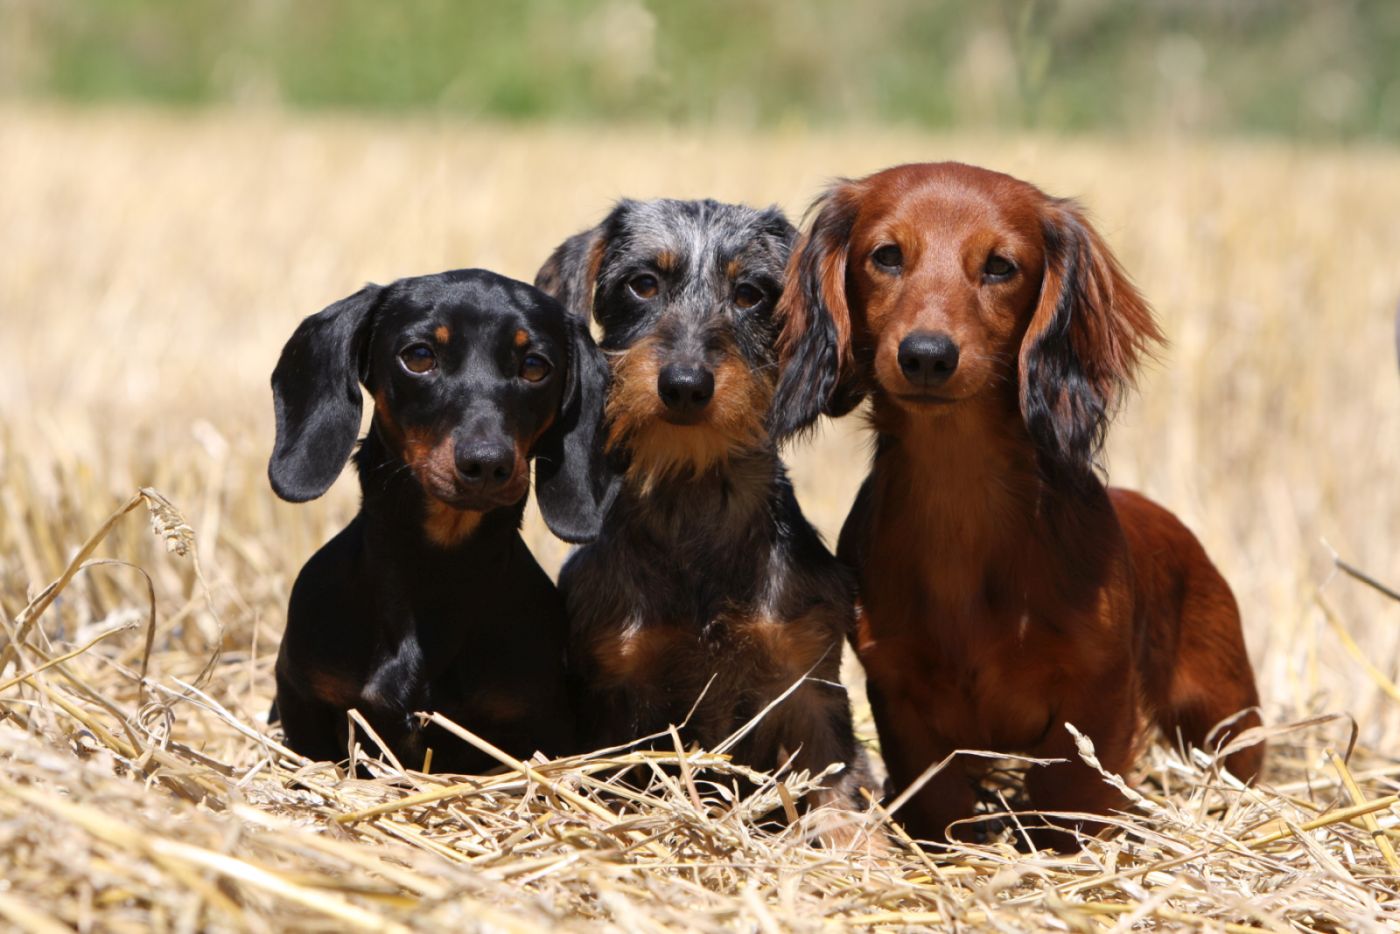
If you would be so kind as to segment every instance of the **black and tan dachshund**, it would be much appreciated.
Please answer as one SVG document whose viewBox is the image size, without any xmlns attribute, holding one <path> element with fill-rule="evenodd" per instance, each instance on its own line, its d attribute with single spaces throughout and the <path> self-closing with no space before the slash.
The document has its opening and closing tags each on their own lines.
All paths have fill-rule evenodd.
<svg viewBox="0 0 1400 934">
<path fill-rule="evenodd" d="M 854 622 L 853 583 L 803 516 L 766 423 L 776 378 L 774 307 L 796 231 L 781 212 L 705 201 L 622 201 L 600 226 L 564 241 L 540 271 L 535 284 L 562 299 L 584 321 L 591 314 L 601 327 L 601 346 L 613 370 L 604 426 L 614 469 L 623 477 L 597 540 L 575 552 L 559 577 L 570 615 L 570 672 L 583 738 L 593 745 L 625 743 L 689 720 L 683 736 L 712 748 L 784 696 L 733 750 L 738 762 L 770 770 L 792 757 L 795 767 L 816 772 L 836 763 L 845 767 L 808 805 L 853 806 L 859 785 L 869 783 L 863 752 L 854 739 L 849 701 L 838 677 L 842 648 Z"/>
<path fill-rule="evenodd" d="M 294 586 L 276 671 L 276 702 L 290 748 L 314 759 L 343 760 L 347 751 L 349 709 L 357 708 L 405 767 L 418 768 L 431 748 L 434 771 L 473 772 L 496 763 L 438 728 L 422 729 L 415 712 L 437 710 L 518 757 L 572 750 L 575 735 L 563 675 L 566 627 L 563 601 L 518 534 L 534 458 L 538 501 L 548 526 L 563 539 L 580 542 L 596 534 L 608 489 L 597 430 L 608 371 L 585 326 L 550 297 L 528 285 L 482 270 L 461 270 L 367 287 L 303 321 L 288 342 L 272 377 L 277 439 L 268 470 L 273 489 L 284 499 L 298 503 L 323 495 L 350 458 L 360 427 L 363 383 L 375 399 L 372 424 L 355 457 L 363 498 L 360 514 L 306 563 Z"/>
</svg>

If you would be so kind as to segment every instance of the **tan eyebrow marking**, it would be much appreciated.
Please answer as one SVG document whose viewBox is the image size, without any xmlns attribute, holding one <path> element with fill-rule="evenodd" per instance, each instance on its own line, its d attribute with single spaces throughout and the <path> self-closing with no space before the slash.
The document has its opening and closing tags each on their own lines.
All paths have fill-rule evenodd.
<svg viewBox="0 0 1400 934">
<path fill-rule="evenodd" d="M 450 335 L 450 329 L 445 325 L 441 325 L 436 328 L 434 334 L 435 340 L 440 344 L 445 344 L 449 341 Z"/>
<path fill-rule="evenodd" d="M 514 343 L 517 348 L 524 348 L 529 342 L 529 335 L 525 329 L 518 329 L 514 336 Z"/>
</svg>

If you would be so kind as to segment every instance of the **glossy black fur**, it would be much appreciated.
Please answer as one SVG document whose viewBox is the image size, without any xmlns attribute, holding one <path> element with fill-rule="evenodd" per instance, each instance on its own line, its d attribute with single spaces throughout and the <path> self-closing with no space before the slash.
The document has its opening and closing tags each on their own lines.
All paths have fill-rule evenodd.
<svg viewBox="0 0 1400 934">
<path fill-rule="evenodd" d="M 584 738 L 594 747 L 629 742 L 690 719 L 682 736 L 712 749 L 799 681 L 801 685 L 732 750 L 739 761 L 770 769 L 795 755 L 797 767 L 818 770 L 836 762 L 845 766 L 828 801 L 849 807 L 859 784 L 868 782 L 864 757 L 853 736 L 849 703 L 839 679 L 840 651 L 854 621 L 853 583 L 803 516 L 761 409 L 752 413 L 757 435 L 734 440 L 727 457 L 701 470 L 658 474 L 637 473 L 626 438 L 616 439 L 610 454 L 625 478 L 596 541 L 575 551 L 560 575 L 570 617 L 570 674 Z M 740 365 L 762 385 L 756 396 L 767 402 L 777 375 L 773 316 L 795 232 L 781 212 L 703 201 L 622 201 L 601 224 L 562 243 L 540 271 L 536 283 L 562 298 L 579 317 L 594 316 L 616 375 L 631 353 L 657 353 L 663 362 L 698 359 L 717 371 Z M 735 282 L 752 283 L 765 294 L 762 302 L 744 310 L 735 305 Z M 642 300 L 627 285 L 641 273 L 660 278 L 658 297 Z M 641 653 L 646 661 L 620 675 Z"/>
<path fill-rule="evenodd" d="M 406 460 L 404 437 L 442 445 L 449 454 L 479 443 L 513 445 L 535 464 L 537 493 L 547 523 L 560 536 L 576 542 L 596 534 L 607 493 L 597 430 L 607 368 L 586 329 L 550 297 L 527 285 L 482 270 L 464 270 L 371 286 L 303 321 L 289 341 L 272 377 L 278 436 L 268 470 L 273 487 L 283 498 L 301 502 L 323 494 L 344 466 L 359 431 L 362 383 L 376 399 L 374 420 L 355 457 L 363 496 L 360 514 L 306 563 L 293 589 L 276 670 L 276 705 L 290 747 L 311 758 L 336 761 L 347 757 L 348 709 L 357 708 L 406 767 L 418 768 L 431 747 L 434 771 L 479 772 L 497 762 L 437 728 L 422 729 L 416 711 L 439 711 L 518 757 L 573 750 L 574 726 L 565 688 L 564 655 L 566 628 L 563 601 L 518 534 L 527 492 L 472 490 L 457 473 L 431 492 Z M 414 342 L 436 346 L 438 367 L 426 377 L 408 372 L 398 355 Z M 464 515 L 476 525 L 458 538 L 431 533 L 433 517 Z M 546 379 L 529 383 L 520 377 L 522 354 L 540 354 L 553 365 Z"/>
</svg>

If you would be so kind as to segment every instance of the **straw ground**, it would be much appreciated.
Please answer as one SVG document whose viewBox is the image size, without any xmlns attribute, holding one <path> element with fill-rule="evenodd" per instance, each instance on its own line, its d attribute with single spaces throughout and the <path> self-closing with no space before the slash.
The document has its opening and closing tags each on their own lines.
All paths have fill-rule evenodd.
<svg viewBox="0 0 1400 934">
<path fill-rule="evenodd" d="M 31 930 L 431 929 L 806 930 L 886 926 L 1101 930 L 1202 925 L 1217 930 L 1382 930 L 1397 923 L 1400 603 L 1334 568 L 1331 550 L 1392 586 L 1400 579 L 1400 386 L 1392 354 L 1391 317 L 1400 283 L 1400 153 L 1237 144 L 921 136 L 890 131 L 697 135 L 650 130 L 522 129 L 399 121 L 365 122 L 237 113 L 182 117 L 129 111 L 68 112 L 6 107 L 0 123 L 0 599 L 5 643 L 0 695 L 0 919 Z M 414 771 L 421 763 L 376 764 L 378 779 L 352 780 L 283 750 L 264 720 L 288 587 L 301 562 L 355 510 L 349 477 L 320 502 L 296 508 L 275 501 L 263 476 L 271 438 L 268 373 L 295 321 L 370 280 L 476 264 L 527 278 L 557 240 L 597 219 L 615 195 L 708 195 L 800 209 L 829 177 L 927 157 L 992 164 L 1085 200 L 1158 309 L 1172 344 L 1110 436 L 1110 474 L 1172 506 L 1198 531 L 1239 593 L 1273 738 L 1267 779 L 1251 792 L 1222 779 L 1210 760 L 1156 749 L 1135 778 L 1143 794 L 1114 836 L 1069 859 L 1015 849 L 1015 821 L 1003 821 L 985 845 L 927 854 L 904 843 L 834 854 L 755 820 L 800 798 L 811 776 L 761 775 L 736 796 L 736 769 L 712 751 L 610 752 L 578 761 L 509 763 L 496 776 L 459 780 Z M 829 537 L 838 528 L 864 466 L 865 444 L 854 423 L 835 425 L 791 455 L 804 507 Z M 526 536 L 549 568 L 564 555 L 532 513 Z"/>
</svg>

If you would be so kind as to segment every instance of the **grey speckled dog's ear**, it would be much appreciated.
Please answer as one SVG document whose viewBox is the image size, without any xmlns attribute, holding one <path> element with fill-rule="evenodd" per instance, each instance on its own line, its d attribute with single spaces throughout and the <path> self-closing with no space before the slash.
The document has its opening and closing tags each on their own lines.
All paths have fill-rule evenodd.
<svg viewBox="0 0 1400 934">
<path fill-rule="evenodd" d="M 558 246 L 536 274 L 534 285 L 560 302 L 570 314 L 587 320 L 592 314 L 594 289 L 605 246 L 601 226 L 571 236 Z"/>
<path fill-rule="evenodd" d="M 536 273 L 534 285 L 560 302 L 570 314 L 589 320 L 593 313 L 597 280 L 609 239 L 623 215 L 631 208 L 632 202 L 625 199 L 618 203 L 599 225 L 571 236 L 560 244 Z"/>
<path fill-rule="evenodd" d="M 290 502 L 304 502 L 321 496 L 334 482 L 349 459 L 358 433 L 363 401 L 360 386 L 363 377 L 362 360 L 373 311 L 383 292 L 382 286 L 370 285 L 302 321 L 286 344 L 272 375 L 276 436 L 268 470 L 271 485 L 279 497 Z"/>
<path fill-rule="evenodd" d="M 759 215 L 759 221 L 762 230 L 781 244 L 790 252 L 798 240 L 799 232 L 789 219 L 784 211 L 776 205 L 771 205 L 761 211 Z"/>
</svg>

